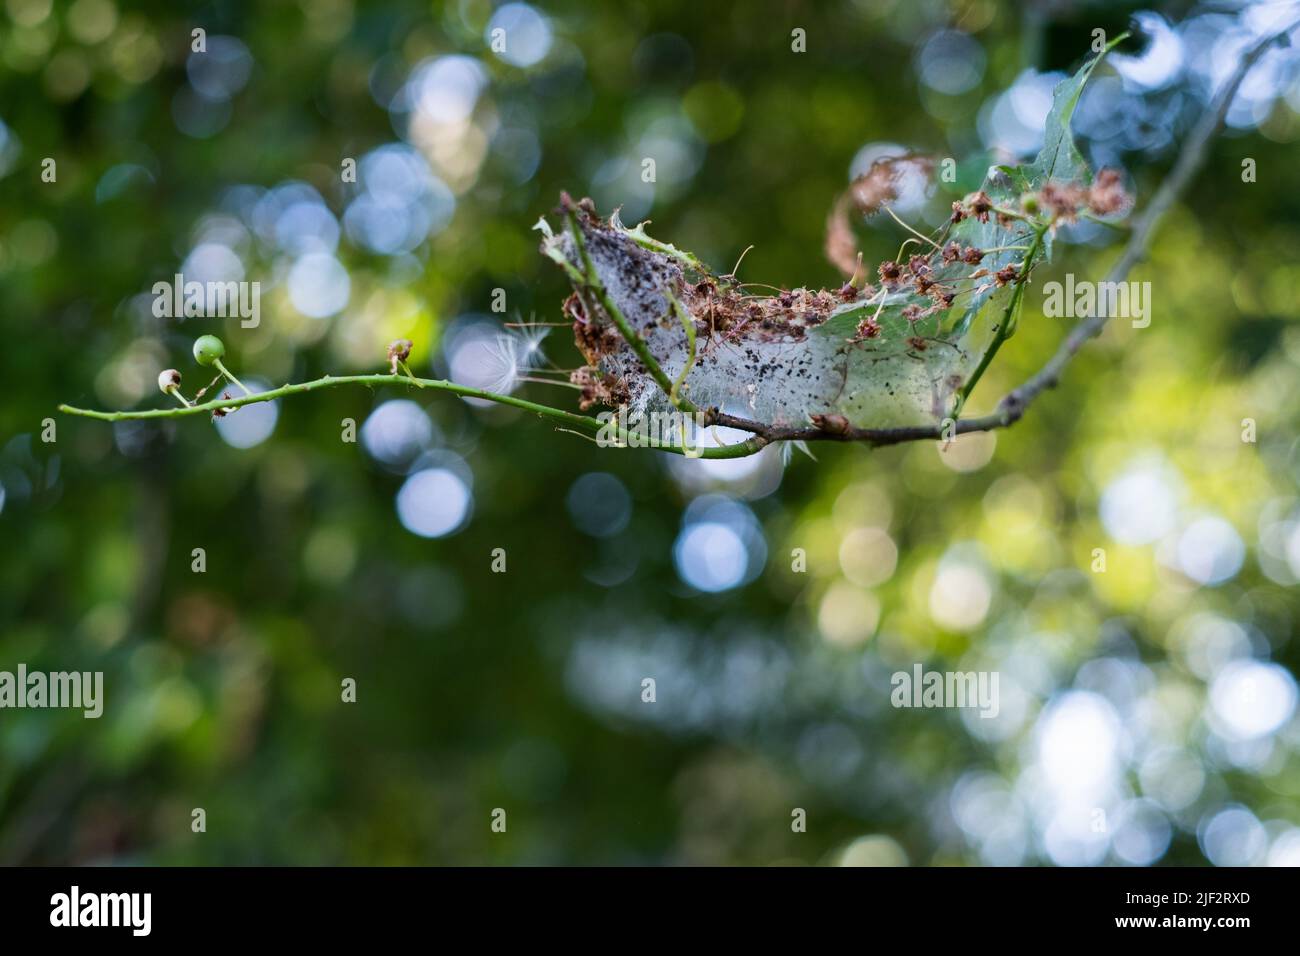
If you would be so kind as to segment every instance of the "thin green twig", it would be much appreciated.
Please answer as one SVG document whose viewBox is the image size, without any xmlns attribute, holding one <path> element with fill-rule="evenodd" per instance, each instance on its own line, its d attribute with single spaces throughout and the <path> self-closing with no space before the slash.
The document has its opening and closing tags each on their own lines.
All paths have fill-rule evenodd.
<svg viewBox="0 0 1300 956">
<path fill-rule="evenodd" d="M 574 243 L 583 268 L 583 284 L 598 300 L 601 308 L 617 328 L 658 386 L 678 410 L 688 413 L 695 413 L 699 409 L 688 399 L 679 396 L 673 401 L 674 386 L 655 358 L 642 338 L 632 327 L 608 293 L 595 268 L 585 244 L 576 211 L 570 207 L 566 213 Z"/>
<path fill-rule="evenodd" d="M 242 390 L 247 395 L 252 394 L 248 388 L 226 368 L 219 358 L 215 358 L 212 363 L 218 370 L 223 375 Z"/>
<path fill-rule="evenodd" d="M 670 289 L 666 289 L 665 294 L 669 301 L 670 308 L 679 320 L 686 335 L 688 346 L 688 356 L 678 377 L 672 384 L 669 400 L 677 408 L 679 392 L 695 364 L 697 356 L 697 345 L 694 321 Z"/>
<path fill-rule="evenodd" d="M 218 399 L 199 404 L 132 411 L 101 411 L 62 404 L 57 407 L 61 413 L 110 422 L 144 420 L 173 419 L 225 410 L 229 411 L 245 406 L 332 387 L 355 384 L 369 385 L 407 385 L 446 392 L 469 398 L 477 398 L 520 409 L 586 432 L 598 434 L 605 426 L 597 419 L 507 395 L 503 395 L 445 380 L 422 379 L 406 374 L 377 373 L 345 376 L 327 376 L 311 381 L 284 385 L 277 388 L 228 399 Z M 736 458 L 754 454 L 767 444 L 766 439 L 757 436 L 738 443 L 721 447 L 688 449 L 681 445 L 653 445 L 657 450 L 703 458 Z M 625 431 L 617 430 L 620 441 L 627 438 Z"/>
<path fill-rule="evenodd" d="M 1014 331 L 1016 320 L 1029 274 L 1042 247 L 1044 235 L 1049 227 L 1045 224 L 1034 227 L 1034 234 L 1022 264 L 1018 280 L 993 339 L 972 374 L 960 390 L 952 413 L 954 417 L 959 416 L 966 402 L 1003 343 Z"/>
</svg>

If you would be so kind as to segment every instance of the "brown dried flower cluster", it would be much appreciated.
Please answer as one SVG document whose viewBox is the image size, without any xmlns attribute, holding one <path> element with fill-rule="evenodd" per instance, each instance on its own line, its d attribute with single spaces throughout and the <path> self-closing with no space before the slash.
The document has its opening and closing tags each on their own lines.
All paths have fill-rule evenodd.
<svg viewBox="0 0 1300 956">
<path fill-rule="evenodd" d="M 899 198 L 900 188 L 907 179 L 928 181 L 934 169 L 934 159 L 925 156 L 910 155 L 876 160 L 866 172 L 853 180 L 848 189 L 833 205 L 827 219 L 825 247 L 826 257 L 846 276 L 853 276 L 858 268 L 858 246 L 849 221 L 850 210 L 855 210 L 863 216 L 870 217 Z"/>
<path fill-rule="evenodd" d="M 1038 205 L 1049 212 L 1055 220 L 1068 223 L 1076 221 L 1080 212 L 1085 210 L 1097 216 L 1113 215 L 1127 209 L 1131 202 L 1131 198 L 1123 187 L 1122 176 L 1119 171 L 1111 168 L 1104 168 L 1098 172 L 1092 184 L 1088 186 L 1047 182 L 1034 197 Z"/>
<path fill-rule="evenodd" d="M 582 367 L 570 374 L 570 381 L 580 388 L 579 410 L 588 411 L 594 404 L 613 408 L 626 403 L 630 400 L 629 390 L 626 383 L 612 375 L 590 367 Z"/>
<path fill-rule="evenodd" d="M 1132 204 L 1132 196 L 1124 189 L 1121 172 L 1112 168 L 1102 168 L 1097 174 L 1088 191 L 1087 202 L 1092 212 L 1099 216 L 1113 215 L 1127 210 Z"/>
</svg>

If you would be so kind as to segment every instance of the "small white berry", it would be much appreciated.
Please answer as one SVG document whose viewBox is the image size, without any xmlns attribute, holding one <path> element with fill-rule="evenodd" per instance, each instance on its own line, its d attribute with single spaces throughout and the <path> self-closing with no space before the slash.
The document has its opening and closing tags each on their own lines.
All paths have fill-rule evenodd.
<svg viewBox="0 0 1300 956">
<path fill-rule="evenodd" d="M 158 380 L 158 388 L 165 394 L 180 386 L 181 380 L 181 375 L 177 369 L 167 369 L 159 373 Z"/>
</svg>

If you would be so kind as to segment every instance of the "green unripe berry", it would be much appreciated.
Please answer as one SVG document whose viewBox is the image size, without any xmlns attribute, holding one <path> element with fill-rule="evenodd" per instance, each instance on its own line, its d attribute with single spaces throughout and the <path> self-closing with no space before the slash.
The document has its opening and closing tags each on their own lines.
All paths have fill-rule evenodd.
<svg viewBox="0 0 1300 956">
<path fill-rule="evenodd" d="M 195 340 L 193 347 L 193 354 L 196 361 L 202 366 L 211 366 L 222 358 L 225 353 L 224 345 L 218 337 L 209 334 L 201 336 Z"/>
</svg>

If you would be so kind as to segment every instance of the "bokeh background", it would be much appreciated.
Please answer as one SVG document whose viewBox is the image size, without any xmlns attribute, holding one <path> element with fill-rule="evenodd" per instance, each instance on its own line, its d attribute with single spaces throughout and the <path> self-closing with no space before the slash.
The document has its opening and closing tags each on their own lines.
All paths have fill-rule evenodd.
<svg viewBox="0 0 1300 956">
<path fill-rule="evenodd" d="M 416 372 L 478 383 L 500 376 L 502 320 L 558 322 L 566 285 L 529 230 L 567 188 L 728 270 L 750 244 L 741 278 L 786 287 L 839 284 L 821 248 L 833 198 L 875 158 L 909 148 L 960 159 L 965 171 L 1036 150 L 1053 84 L 1088 55 L 1094 32 L 1141 28 L 1090 85 L 1074 127 L 1093 165 L 1119 165 L 1142 204 L 1165 175 L 1189 126 L 1252 39 L 1297 10 L 1296 3 L 856 2 L 705 4 L 678 2 L 152 2 L 3 0 L 0 40 L 0 669 L 104 670 L 105 713 L 0 710 L 0 863 L 234 864 L 1261 864 L 1300 863 L 1300 718 L 1296 717 L 1300 310 L 1300 58 L 1279 47 L 1249 77 L 1193 190 L 1172 213 L 1135 278 L 1153 283 L 1150 328 L 1116 322 L 1018 426 L 997 434 L 878 450 L 832 446 L 718 464 L 602 449 L 527 415 L 406 389 L 337 389 L 208 420 L 113 425 L 55 414 L 57 402 L 118 409 L 165 405 L 154 378 L 170 365 L 202 385 L 188 345 L 202 331 L 224 336 L 234 372 L 253 385 L 380 369 L 389 339 L 412 338 Z M 180 271 L 188 278 L 261 281 L 262 324 L 152 317 L 150 287 Z M 929 670 L 997 670 L 1001 714 L 891 708 L 890 675 L 920 662 Z M 1043 318 L 1041 286 L 970 406 L 981 412 L 1048 357 L 1070 320 Z M 1124 234 L 1080 226 L 1038 278 L 1100 278 Z M 856 224 L 869 262 L 892 256 L 903 234 L 888 218 Z M 571 390 L 509 382 L 525 396 L 576 409 Z M 578 364 L 563 327 L 544 342 L 556 368 Z M 904 210 L 918 226 L 943 215 L 938 194 Z M 506 834 L 489 828 L 494 807 L 508 811 Z M 657 702 L 641 702 L 642 678 L 656 679 Z M 57 160 L 57 182 L 41 182 L 43 158 Z M 207 832 L 190 831 L 194 807 L 206 809 Z M 341 703 L 340 681 L 351 677 L 359 700 Z"/>
</svg>

